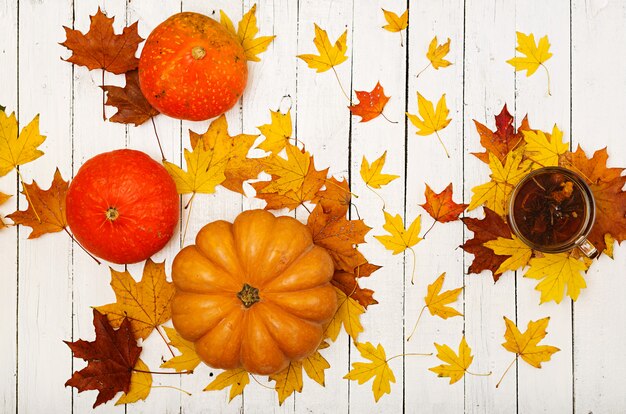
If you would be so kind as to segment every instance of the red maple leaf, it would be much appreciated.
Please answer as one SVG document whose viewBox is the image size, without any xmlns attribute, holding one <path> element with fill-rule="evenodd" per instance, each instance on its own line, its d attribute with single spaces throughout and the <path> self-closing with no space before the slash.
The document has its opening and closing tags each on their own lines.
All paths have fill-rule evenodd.
<svg viewBox="0 0 626 414">
<path fill-rule="evenodd" d="M 496 130 L 492 131 L 484 125 L 474 120 L 480 139 L 481 144 L 487 151 L 473 154 L 482 161 L 489 164 L 489 153 L 493 154 L 503 163 L 508 153 L 519 145 L 523 140 L 523 130 L 530 130 L 527 117 L 525 116 L 516 132 L 514 125 L 514 119 L 508 111 L 506 103 L 501 112 L 495 117 L 496 125 Z"/>
<path fill-rule="evenodd" d="M 469 204 L 457 204 L 452 200 L 453 188 L 452 182 L 440 193 L 436 193 L 426 184 L 425 194 L 426 202 L 420 205 L 422 207 L 427 211 L 432 218 L 439 222 L 443 223 L 457 220 L 459 216 L 466 208 Z"/>
<path fill-rule="evenodd" d="M 354 91 L 360 103 L 348 107 L 352 114 L 362 117 L 361 118 L 360 122 L 367 122 L 381 115 L 390 97 L 385 96 L 383 88 L 378 81 L 372 92 L 362 91 Z"/>
</svg>

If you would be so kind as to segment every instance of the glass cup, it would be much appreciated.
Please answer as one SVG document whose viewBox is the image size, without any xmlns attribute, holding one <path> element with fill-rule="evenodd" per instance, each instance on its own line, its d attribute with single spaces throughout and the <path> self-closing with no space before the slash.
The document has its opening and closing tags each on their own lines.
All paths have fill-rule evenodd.
<svg viewBox="0 0 626 414">
<path fill-rule="evenodd" d="M 599 252 L 587 239 L 595 220 L 595 202 L 591 190 L 582 178 L 570 170 L 560 167 L 545 167 L 533 171 L 523 178 L 512 191 L 508 215 L 510 227 L 515 235 L 526 244 L 536 250 L 547 253 L 561 253 L 577 248 L 589 258 L 596 258 Z"/>
</svg>

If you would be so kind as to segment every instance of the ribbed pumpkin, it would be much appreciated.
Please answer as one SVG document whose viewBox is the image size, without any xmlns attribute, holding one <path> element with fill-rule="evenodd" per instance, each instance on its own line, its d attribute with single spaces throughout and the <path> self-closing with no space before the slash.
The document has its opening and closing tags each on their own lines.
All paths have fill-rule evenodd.
<svg viewBox="0 0 626 414">
<path fill-rule="evenodd" d="M 334 269 L 332 259 L 324 249 L 313 244 L 312 237 L 305 225 L 290 217 L 276 217 L 264 210 L 251 210 L 240 214 L 233 222 L 215 221 L 203 227 L 197 235 L 195 245 L 187 246 L 178 253 L 173 263 L 172 277 L 177 291 L 172 303 L 172 317 L 175 328 L 183 338 L 195 343 L 196 352 L 205 363 L 214 368 L 231 369 L 242 367 L 252 373 L 267 375 L 283 371 L 291 361 L 305 358 L 316 350 L 322 340 L 324 326 L 335 314 L 337 307 L 337 296 L 330 282 Z"/>
</svg>

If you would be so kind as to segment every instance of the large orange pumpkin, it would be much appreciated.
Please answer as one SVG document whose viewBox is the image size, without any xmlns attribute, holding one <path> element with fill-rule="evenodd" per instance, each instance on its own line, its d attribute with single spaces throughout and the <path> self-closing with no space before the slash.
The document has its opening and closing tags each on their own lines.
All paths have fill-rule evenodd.
<svg viewBox="0 0 626 414">
<path fill-rule="evenodd" d="M 212 222 L 201 229 L 196 238 L 196 243 L 181 250 L 174 259 L 172 275 L 176 290 L 172 305 L 172 317 L 175 328 L 183 338 L 195 343 L 196 352 L 205 363 L 215 368 L 230 369 L 241 367 L 252 373 L 267 375 L 279 372 L 287 367 L 290 362 L 307 357 L 317 349 L 322 339 L 324 326 L 335 314 L 337 307 L 337 295 L 330 283 L 334 271 L 332 259 L 324 249 L 313 244 L 312 237 L 305 225 L 290 217 L 276 217 L 262 209 L 241 213 L 232 224 L 225 221 Z"/>
</svg>

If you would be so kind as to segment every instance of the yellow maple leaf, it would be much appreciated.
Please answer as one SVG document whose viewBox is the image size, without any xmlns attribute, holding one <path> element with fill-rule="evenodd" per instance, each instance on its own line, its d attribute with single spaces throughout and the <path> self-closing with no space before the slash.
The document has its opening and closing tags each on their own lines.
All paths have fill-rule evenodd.
<svg viewBox="0 0 626 414">
<path fill-rule="evenodd" d="M 539 165 L 539 167 L 559 166 L 559 157 L 569 151 L 569 144 L 563 141 L 563 132 L 559 130 L 555 124 L 549 138 L 543 131 L 523 130 L 524 139 L 526 143 L 525 150 L 525 155 Z"/>
<path fill-rule="evenodd" d="M 535 43 L 534 35 L 532 33 L 528 35 L 521 32 L 516 32 L 518 47 L 517 45 L 516 51 L 526 56 L 517 56 L 507 61 L 510 64 L 518 71 L 526 70 L 526 76 L 529 77 L 541 66 L 545 68 L 548 78 L 548 94 L 550 94 L 550 79 L 548 70 L 544 63 L 552 57 L 552 53 L 549 52 L 550 44 L 547 36 L 544 36 L 540 39 L 538 44 Z"/>
<path fill-rule="evenodd" d="M 418 216 L 410 225 L 408 229 L 405 229 L 402 218 L 399 214 L 393 216 L 384 210 L 385 223 L 382 227 L 391 235 L 374 236 L 385 248 L 392 251 L 394 255 L 398 254 L 415 245 L 422 240 L 419 236 L 419 233 L 421 229 L 421 216 Z"/>
<path fill-rule="evenodd" d="M 512 239 L 499 237 L 497 239 L 489 241 L 483 244 L 486 247 L 494 251 L 495 255 L 510 256 L 499 267 L 495 274 L 500 274 L 508 270 L 515 271 L 527 265 L 532 255 L 533 251 L 531 248 L 514 235 L 512 235 Z"/>
<path fill-rule="evenodd" d="M 241 368 L 237 369 L 227 370 L 221 373 L 210 383 L 204 389 L 204 391 L 210 391 L 221 390 L 227 387 L 231 387 L 229 394 L 229 402 L 237 396 L 242 394 L 244 389 L 249 383 L 249 373 Z"/>
<path fill-rule="evenodd" d="M 285 148 L 287 159 L 275 154 L 272 155 L 262 161 L 264 171 L 273 176 L 272 181 L 262 190 L 266 193 L 272 193 L 285 194 L 291 190 L 296 191 L 301 188 L 309 170 L 309 166 L 311 161 L 311 157 L 309 153 L 291 144 L 287 143 Z"/>
<path fill-rule="evenodd" d="M 298 55 L 297 57 L 305 61 L 311 69 L 316 69 L 318 73 L 324 72 L 348 60 L 346 55 L 347 49 L 347 30 L 338 38 L 334 45 L 331 44 L 326 31 L 322 29 L 316 24 L 314 24 L 315 30 L 315 36 L 313 41 L 318 51 L 319 55 L 309 54 Z"/>
<path fill-rule="evenodd" d="M 247 60 L 252 61 L 260 61 L 257 55 L 266 51 L 273 40 L 276 36 L 266 36 L 256 37 L 259 31 L 257 24 L 256 11 L 257 6 L 255 3 L 243 16 L 238 25 L 236 32 L 232 21 L 223 10 L 220 10 L 220 23 L 225 26 L 227 30 L 238 37 L 245 52 Z"/>
<path fill-rule="evenodd" d="M 188 371 L 192 371 L 199 365 L 201 361 L 195 351 L 195 347 L 193 343 L 182 338 L 175 329 L 163 326 L 164 329 L 169 340 L 169 344 L 177 349 L 182 354 L 173 357 L 160 365 L 161 368 L 171 368 L 176 370 L 176 372 Z"/>
<path fill-rule="evenodd" d="M 46 137 L 40 134 L 39 129 L 39 114 L 26 126 L 21 131 L 18 136 L 18 123 L 14 112 L 9 116 L 2 110 L 0 110 L 0 177 L 4 176 L 18 166 L 32 161 L 42 156 L 44 153 L 37 148 L 45 141 Z"/>
<path fill-rule="evenodd" d="M 578 259 L 568 253 L 561 253 L 557 254 L 545 254 L 544 256 L 531 259 L 529 263 L 530 267 L 524 276 L 534 279 L 541 280 L 534 289 L 541 292 L 540 304 L 552 300 L 558 303 L 563 299 L 565 291 L 572 300 L 576 301 L 580 293 L 581 289 L 586 288 L 586 283 L 581 273 L 587 270 L 588 266 L 585 262 Z"/>
<path fill-rule="evenodd" d="M 386 159 L 387 150 L 383 154 L 370 165 L 364 155 L 363 157 L 360 172 L 362 178 L 366 185 L 375 189 L 379 189 L 383 186 L 398 178 L 398 175 L 384 174 L 382 172 Z"/>
<path fill-rule="evenodd" d="M 319 350 L 314 353 L 308 357 L 302 360 L 302 366 L 308 377 L 310 378 L 319 384 L 325 387 L 325 370 L 331 367 L 328 362 L 321 354 Z M 323 342 L 318 349 L 323 349 L 329 346 L 327 342 Z"/>
<path fill-rule="evenodd" d="M 539 342 L 544 339 L 547 333 L 546 331 L 550 318 L 548 317 L 535 321 L 529 321 L 526 331 L 522 334 L 514 322 L 505 317 L 504 318 L 506 329 L 504 337 L 506 342 L 501 345 L 507 350 L 519 356 L 530 365 L 537 368 L 541 368 L 541 363 L 549 361 L 552 355 L 560 350 L 559 348 L 547 345 L 538 345 Z"/>
<path fill-rule="evenodd" d="M 126 317 L 130 320 L 132 330 L 136 338 L 146 339 L 155 328 L 171 318 L 170 304 L 175 292 L 174 285 L 166 280 L 165 269 L 165 263 L 155 263 L 149 258 L 145 263 L 142 280 L 137 283 L 128 271 L 120 272 L 111 269 L 111 285 L 116 295 L 117 302 L 95 308 L 101 313 L 107 315 L 109 321 L 113 327 L 118 327 Z"/>
<path fill-rule="evenodd" d="M 419 116 L 407 112 L 407 116 L 411 122 L 417 129 L 416 134 L 422 136 L 427 136 L 435 133 L 448 157 L 449 159 L 450 156 L 438 132 L 439 131 L 447 127 L 452 120 L 448 118 L 449 112 L 446 104 L 445 93 L 441 96 L 435 109 L 432 102 L 423 97 L 419 92 L 417 92 L 418 106 L 418 110 Z"/>
<path fill-rule="evenodd" d="M 433 316 L 438 316 L 444 319 L 456 316 L 463 316 L 460 312 L 453 308 L 446 305 L 456 302 L 460 293 L 462 292 L 463 288 L 458 288 L 441 292 L 442 287 L 444 282 L 446 273 L 444 272 L 431 284 L 427 287 L 427 294 L 424 299 L 425 301 L 425 305 Z"/>
<path fill-rule="evenodd" d="M 352 363 L 352 370 L 342 378 L 346 379 L 358 381 L 359 384 L 363 384 L 373 378 L 372 389 L 376 403 L 384 394 L 389 394 L 391 391 L 391 384 L 396 382 L 394 374 L 389 365 L 383 346 L 379 343 L 376 348 L 369 342 L 355 344 L 362 357 L 372 362 L 356 362 Z"/>
<path fill-rule="evenodd" d="M 437 35 L 431 41 L 426 56 L 430 62 L 433 68 L 437 70 L 451 65 L 452 63 L 444 58 L 449 53 L 451 40 L 448 38 L 446 43 L 438 45 Z"/>
<path fill-rule="evenodd" d="M 366 311 L 359 302 L 348 296 L 341 290 L 335 287 L 338 300 L 338 308 L 335 314 L 331 320 L 327 325 L 325 329 L 325 336 L 334 342 L 337 338 L 342 326 L 343 326 L 348 335 L 355 341 L 358 339 L 358 335 L 363 331 L 363 327 L 360 321 L 360 316 Z"/>
<path fill-rule="evenodd" d="M 152 374 L 148 372 L 150 368 L 140 359 L 138 359 L 131 376 L 129 391 L 121 396 L 115 403 L 115 405 L 128 404 L 136 402 L 140 400 L 145 400 L 150 393 L 152 386 Z M 144 371 L 143 373 L 136 370 Z"/>
<path fill-rule="evenodd" d="M 283 150 L 291 138 L 293 132 L 292 121 L 290 111 L 289 109 L 285 115 L 278 111 L 270 111 L 271 115 L 271 123 L 260 126 L 258 128 L 265 139 L 258 146 L 259 149 L 276 154 Z"/>
<path fill-rule="evenodd" d="M 614 258 L 614 244 L 615 240 L 611 234 L 607 233 L 606 235 L 605 233 L 604 239 L 606 246 L 605 250 L 601 253 L 605 254 L 612 259 Z M 2 202 L 0 199 L 0 204 L 2 204 Z"/>
<path fill-rule="evenodd" d="M 282 405 L 287 398 L 295 392 L 301 393 L 303 388 L 302 373 L 302 361 L 292 361 L 286 369 L 276 374 L 270 375 L 268 379 L 275 381 L 275 387 L 279 400 L 279 405 Z"/>
<path fill-rule="evenodd" d="M 522 154 L 518 151 L 514 151 L 507 154 L 504 165 L 499 160 L 493 153 L 489 153 L 489 166 L 492 172 L 491 176 L 492 180 L 487 183 L 472 188 L 473 195 L 467 210 L 472 210 L 482 205 L 492 210 L 501 216 L 507 215 L 508 209 L 509 197 L 515 185 L 530 171 L 532 160 L 526 160 L 522 161 Z"/>
<path fill-rule="evenodd" d="M 185 148 L 184 153 L 187 166 L 187 171 L 168 161 L 163 161 L 163 165 L 174 181 L 179 194 L 196 193 L 203 193 L 210 194 L 215 192 L 215 187 L 223 182 L 226 178 L 225 174 L 227 158 L 227 147 L 220 146 L 207 150 L 202 145 L 198 145 L 191 151 Z"/>
<path fill-rule="evenodd" d="M 473 357 L 471 354 L 471 349 L 468 345 L 464 336 L 463 336 L 458 349 L 458 354 L 447 345 L 441 345 L 434 343 L 437 350 L 437 358 L 438 358 L 445 363 L 428 369 L 435 373 L 440 377 L 449 377 L 450 381 L 449 384 L 453 384 L 461 379 L 465 374 L 473 361 Z"/>
<path fill-rule="evenodd" d="M 405 10 L 399 17 L 396 13 L 382 9 L 385 19 L 388 23 L 382 28 L 391 32 L 400 32 L 408 27 L 408 10 Z"/>
<path fill-rule="evenodd" d="M 11 196 L 0 192 L 0 205 L 1 205 L 7 201 Z M 6 227 L 6 223 L 4 223 L 3 218 L 0 214 L 0 229 Z"/>
</svg>

